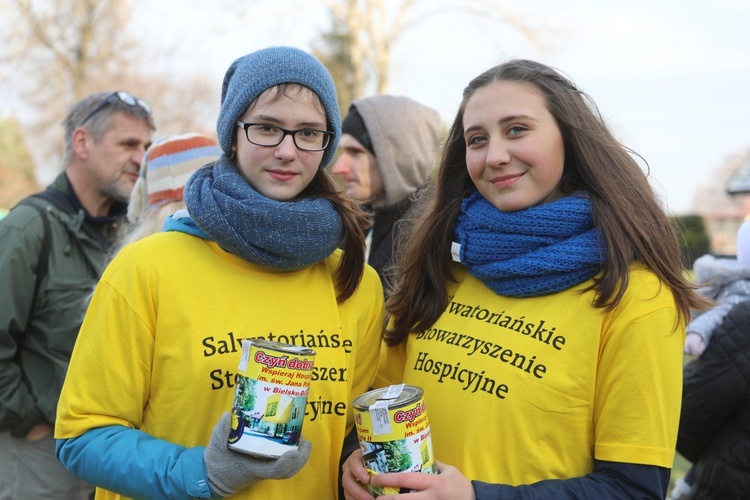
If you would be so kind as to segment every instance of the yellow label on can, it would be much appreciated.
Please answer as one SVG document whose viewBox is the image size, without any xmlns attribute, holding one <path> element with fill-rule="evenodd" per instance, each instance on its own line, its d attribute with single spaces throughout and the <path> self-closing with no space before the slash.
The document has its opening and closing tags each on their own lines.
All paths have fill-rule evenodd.
<svg viewBox="0 0 750 500">
<path fill-rule="evenodd" d="M 314 362 L 314 350 L 261 340 L 244 340 L 236 383 L 232 412 L 232 428 L 228 440 L 228 447 L 236 451 L 266 457 L 277 457 L 290 449 L 296 449 L 299 443 Z"/>
<path fill-rule="evenodd" d="M 383 396 L 388 389 L 382 389 L 368 392 L 356 399 L 353 405 L 355 413 L 355 423 L 364 465 L 371 475 L 394 472 L 411 472 L 438 473 L 431 442 L 431 433 L 427 416 L 426 406 L 421 389 L 405 386 L 406 393 L 398 397 L 390 399 L 392 405 L 385 408 L 387 423 L 383 422 L 384 413 Z M 401 493 L 392 488 L 378 488 L 370 486 L 371 492 L 376 495 Z"/>
</svg>

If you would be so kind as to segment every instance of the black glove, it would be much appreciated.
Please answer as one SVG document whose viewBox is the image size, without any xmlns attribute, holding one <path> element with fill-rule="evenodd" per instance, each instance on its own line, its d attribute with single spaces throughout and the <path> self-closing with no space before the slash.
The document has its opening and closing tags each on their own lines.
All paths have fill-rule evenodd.
<svg viewBox="0 0 750 500">
<path fill-rule="evenodd" d="M 309 441 L 301 438 L 297 450 L 289 450 L 276 459 L 267 459 L 248 455 L 233 451 L 227 447 L 227 441 L 230 431 L 231 413 L 225 412 L 220 418 L 213 430 L 208 447 L 204 450 L 204 460 L 209 484 L 213 493 L 222 497 L 227 497 L 252 484 L 261 479 L 286 479 L 295 475 L 306 463 L 309 457 L 312 446 Z"/>
</svg>

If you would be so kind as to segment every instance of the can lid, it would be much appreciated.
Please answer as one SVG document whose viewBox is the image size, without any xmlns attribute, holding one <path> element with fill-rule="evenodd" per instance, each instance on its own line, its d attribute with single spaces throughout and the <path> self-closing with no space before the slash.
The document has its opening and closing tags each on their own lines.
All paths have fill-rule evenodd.
<svg viewBox="0 0 750 500">
<path fill-rule="evenodd" d="M 389 403 L 387 408 L 392 409 L 399 408 L 410 404 L 422 398 L 423 394 L 423 389 L 415 386 L 404 385 L 399 395 L 395 399 L 388 398 Z M 384 387 L 384 388 L 372 390 L 361 395 L 354 399 L 353 403 L 353 407 L 359 411 L 366 411 L 376 402 L 383 399 L 390 387 Z"/>
<path fill-rule="evenodd" d="M 273 349 L 283 352 L 305 356 L 313 356 L 317 353 L 312 349 L 306 347 L 300 346 L 262 339 L 254 339 L 244 339 L 244 342 L 248 342 L 254 346 Z"/>
</svg>

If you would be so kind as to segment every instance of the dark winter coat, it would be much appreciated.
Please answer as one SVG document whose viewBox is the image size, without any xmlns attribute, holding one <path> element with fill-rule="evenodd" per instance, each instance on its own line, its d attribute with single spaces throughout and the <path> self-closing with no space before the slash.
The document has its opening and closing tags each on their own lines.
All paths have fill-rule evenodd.
<svg viewBox="0 0 750 500">
<path fill-rule="evenodd" d="M 750 499 L 750 301 L 744 301 L 734 306 L 716 331 L 706 351 L 697 359 L 688 364 L 684 371 L 683 404 L 677 446 L 677 450 L 686 458 L 695 464 L 693 472 L 693 488 L 689 498 L 700 499 Z"/>
<path fill-rule="evenodd" d="M 390 266 L 399 230 L 398 223 L 412 204 L 412 197 L 428 180 L 435 167 L 440 148 L 441 120 L 438 112 L 411 99 L 402 96 L 380 95 L 354 101 L 352 105 L 361 116 L 370 138 L 383 182 L 384 198 L 375 213 L 368 262 L 380 274 L 387 292 L 388 277 L 385 271 Z"/>
</svg>

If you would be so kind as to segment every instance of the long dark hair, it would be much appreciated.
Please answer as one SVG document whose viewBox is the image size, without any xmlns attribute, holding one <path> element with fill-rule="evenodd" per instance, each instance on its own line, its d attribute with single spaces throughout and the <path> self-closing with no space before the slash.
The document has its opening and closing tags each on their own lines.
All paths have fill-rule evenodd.
<svg viewBox="0 0 750 500">
<path fill-rule="evenodd" d="M 530 60 L 511 60 L 479 75 L 464 89 L 462 101 L 449 133 L 434 183 L 421 199 L 402 231 L 395 271 L 397 278 L 386 305 L 388 312 L 393 318 L 385 337 L 390 346 L 400 343 L 409 333 L 425 330 L 438 319 L 449 301 L 445 285 L 452 280 L 450 248 L 454 229 L 463 199 L 476 189 L 467 172 L 463 120 L 466 104 L 478 89 L 495 82 L 512 81 L 532 85 L 543 95 L 547 108 L 554 117 L 562 135 L 565 152 L 565 162 L 561 185 L 562 192 L 567 195 L 581 189 L 586 190 L 592 198 L 594 222 L 604 240 L 608 257 L 602 273 L 594 281 L 592 287 L 596 292 L 595 306 L 611 310 L 619 304 L 628 285 L 628 268 L 633 261 L 640 261 L 653 271 L 672 291 L 680 319 L 689 320 L 691 309 L 704 309 L 710 304 L 694 292 L 695 287 L 683 275 L 678 241 L 661 204 L 631 152 L 615 139 L 591 99 L 567 78 L 548 66 Z"/>
<path fill-rule="evenodd" d="M 371 218 L 360 206 L 357 202 L 347 197 L 340 187 L 325 169 L 320 168 L 304 192 L 305 196 L 328 198 L 341 216 L 344 229 L 344 239 L 340 246 L 343 251 L 343 255 L 335 273 L 335 280 L 337 287 L 337 298 L 339 302 L 343 302 L 354 294 L 363 275 L 365 263 L 365 232 L 372 224 Z"/>
</svg>

